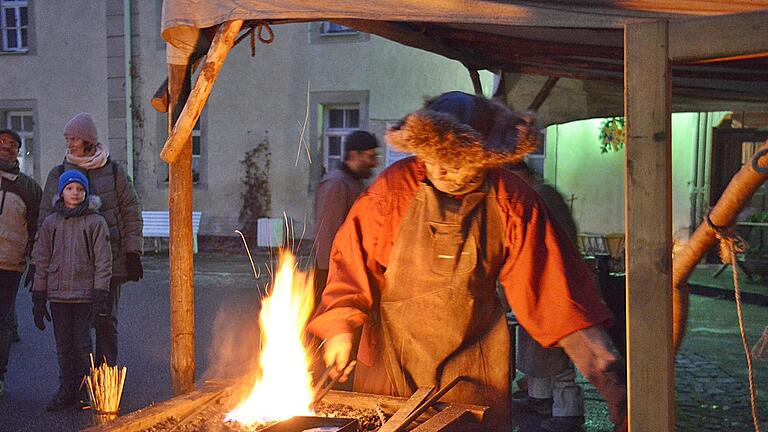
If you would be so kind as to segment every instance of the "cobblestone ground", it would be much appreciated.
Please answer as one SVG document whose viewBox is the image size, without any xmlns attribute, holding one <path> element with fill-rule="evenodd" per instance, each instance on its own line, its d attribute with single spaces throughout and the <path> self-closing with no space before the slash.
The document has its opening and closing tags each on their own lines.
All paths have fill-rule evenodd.
<svg viewBox="0 0 768 432">
<path fill-rule="evenodd" d="M 676 361 L 676 396 L 677 400 L 676 423 L 678 431 L 749 431 L 754 429 L 751 413 L 748 383 L 732 376 L 725 370 L 702 355 L 690 352 L 681 352 Z M 768 409 L 768 402 L 762 394 L 762 399 L 758 396 L 758 413 L 762 414 L 761 419 L 761 430 L 765 430 L 765 420 Z"/>
<path fill-rule="evenodd" d="M 696 352 L 693 348 L 684 346 L 676 358 L 676 430 L 682 432 L 710 432 L 719 431 L 737 432 L 754 431 L 747 382 L 708 357 Z M 585 432 L 611 432 L 613 428 L 610 422 L 607 408 L 598 392 L 586 379 L 579 375 L 577 381 L 584 388 L 585 402 Z M 533 415 L 525 415 L 521 417 L 522 422 L 516 430 L 520 432 L 541 432 L 537 424 L 546 417 Z M 761 431 L 768 430 L 766 419 L 768 412 L 768 394 L 758 393 L 758 409 Z M 756 363 L 756 369 L 765 368 L 762 364 Z M 730 365 L 734 368 L 742 368 L 741 364 Z M 756 373 L 755 382 L 761 376 Z M 718 353 L 712 353 L 716 358 Z"/>
</svg>

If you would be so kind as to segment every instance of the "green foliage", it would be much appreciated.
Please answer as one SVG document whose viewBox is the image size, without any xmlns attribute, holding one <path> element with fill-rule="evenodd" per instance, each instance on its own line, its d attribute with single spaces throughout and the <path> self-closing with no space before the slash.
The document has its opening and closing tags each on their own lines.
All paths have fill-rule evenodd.
<svg viewBox="0 0 768 432">
<path fill-rule="evenodd" d="M 762 223 L 768 223 L 768 212 L 759 212 L 754 214 L 753 214 L 746 220 L 747 222 Z"/>
<path fill-rule="evenodd" d="M 269 140 L 267 135 L 254 148 L 245 153 L 245 157 L 240 162 L 244 170 L 244 174 L 241 180 L 243 186 L 241 194 L 242 205 L 239 215 L 239 221 L 242 225 L 242 233 L 248 238 L 255 238 L 257 230 L 257 219 L 268 216 L 271 204 L 271 196 L 269 184 L 270 161 Z"/>
<path fill-rule="evenodd" d="M 612 117 L 604 119 L 601 124 L 599 137 L 601 153 L 607 153 L 611 150 L 618 152 L 624 147 L 625 137 L 624 129 L 625 127 L 625 121 L 624 117 Z"/>
</svg>

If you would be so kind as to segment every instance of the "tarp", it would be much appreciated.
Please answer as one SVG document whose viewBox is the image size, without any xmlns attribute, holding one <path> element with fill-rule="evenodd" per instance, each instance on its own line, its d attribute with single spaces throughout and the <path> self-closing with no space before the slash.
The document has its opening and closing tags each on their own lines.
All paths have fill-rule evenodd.
<svg viewBox="0 0 768 432">
<path fill-rule="evenodd" d="M 569 0 L 551 1 L 455 0 L 224 0 L 213 1 L 191 0 L 165 0 L 163 4 L 162 35 L 171 46 L 169 62 L 186 62 L 194 49 L 203 54 L 208 40 L 199 37 L 199 29 L 208 28 L 228 20 L 244 19 L 247 25 L 262 22 L 272 23 L 329 20 L 410 46 L 430 51 L 461 62 L 471 69 L 507 72 L 517 77 L 517 93 L 509 95 L 508 100 L 515 108 L 523 108 L 543 76 L 561 78 L 542 107 L 544 124 L 608 115 L 620 115 L 623 109 L 623 27 L 628 22 L 660 18 L 675 20 L 696 16 L 716 15 L 768 10 L 768 0 L 715 1 L 705 0 L 654 1 L 646 0 Z M 768 59 L 749 59 L 701 65 L 673 65 L 673 111 L 735 110 L 748 111 L 768 111 Z M 573 98 L 586 100 L 585 104 L 573 105 Z M 568 101 L 557 97 L 564 94 L 570 95 Z M 745 37 L 755 37 L 745 31 Z"/>
</svg>

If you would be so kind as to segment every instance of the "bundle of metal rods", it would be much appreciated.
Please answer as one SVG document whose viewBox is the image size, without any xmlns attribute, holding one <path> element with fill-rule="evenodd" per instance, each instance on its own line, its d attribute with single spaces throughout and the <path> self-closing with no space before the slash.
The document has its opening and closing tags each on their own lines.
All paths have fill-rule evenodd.
<svg viewBox="0 0 768 432">
<path fill-rule="evenodd" d="M 117 366 L 109 366 L 105 361 L 97 369 L 94 364 L 93 354 L 90 357 L 91 364 L 90 375 L 84 378 L 91 403 L 91 407 L 94 413 L 94 423 L 98 424 L 102 424 L 115 419 L 118 415 L 119 407 L 127 370 L 126 366 L 119 370 Z"/>
</svg>

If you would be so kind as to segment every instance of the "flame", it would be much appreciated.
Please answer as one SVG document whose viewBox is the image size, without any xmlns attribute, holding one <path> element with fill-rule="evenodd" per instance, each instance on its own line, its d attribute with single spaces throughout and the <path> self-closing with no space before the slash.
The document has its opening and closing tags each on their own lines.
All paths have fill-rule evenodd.
<svg viewBox="0 0 768 432">
<path fill-rule="evenodd" d="M 314 397 L 311 374 L 309 370 L 311 359 L 302 343 L 305 327 L 313 307 L 313 275 L 297 271 L 296 259 L 290 251 L 282 251 L 278 263 L 278 270 L 275 275 L 273 289 L 271 295 L 263 299 L 259 320 L 261 335 L 261 350 L 259 360 L 259 375 L 248 397 L 226 416 L 226 421 L 235 421 L 248 426 L 263 425 L 270 422 L 285 420 L 298 415 L 314 415 L 310 406 Z"/>
</svg>

